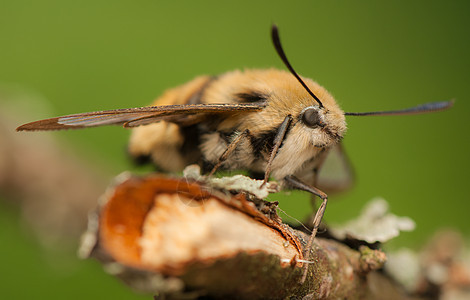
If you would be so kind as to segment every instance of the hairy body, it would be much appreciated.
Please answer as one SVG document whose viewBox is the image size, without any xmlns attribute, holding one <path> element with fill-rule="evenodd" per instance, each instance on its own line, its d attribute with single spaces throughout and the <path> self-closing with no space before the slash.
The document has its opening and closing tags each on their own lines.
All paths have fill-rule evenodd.
<svg viewBox="0 0 470 300">
<path fill-rule="evenodd" d="M 207 114 L 195 124 L 178 124 L 164 121 L 134 128 L 129 145 L 129 153 L 135 157 L 150 157 L 157 166 L 167 171 L 178 171 L 188 164 L 197 163 L 208 170 L 215 165 L 230 143 L 245 130 L 249 131 L 248 137 L 238 144 L 235 151 L 220 166 L 225 169 L 242 169 L 257 173 L 264 173 L 273 147 L 275 136 L 283 120 L 289 115 L 293 118 L 285 137 L 272 164 L 272 177 L 281 181 L 286 175 L 293 175 L 311 182 L 314 170 L 318 168 L 328 150 L 340 141 L 346 130 L 346 124 L 344 114 L 333 98 L 326 90 L 311 79 L 302 78 L 312 91 L 321 98 L 324 108 L 320 109 L 315 101 L 289 72 L 274 69 L 260 70 L 232 71 L 216 77 L 201 76 L 181 86 L 168 90 L 151 105 L 234 103 L 259 103 L 263 106 L 262 110 L 249 112 L 228 112 L 220 114 Z M 324 126 L 309 126 L 302 121 L 302 114 L 306 107 L 317 107 L 319 120 Z"/>
</svg>

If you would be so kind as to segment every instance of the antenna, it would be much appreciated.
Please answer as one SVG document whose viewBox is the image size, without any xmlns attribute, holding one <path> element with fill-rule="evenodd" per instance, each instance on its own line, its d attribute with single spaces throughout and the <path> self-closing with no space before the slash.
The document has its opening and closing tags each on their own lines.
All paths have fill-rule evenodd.
<svg viewBox="0 0 470 300">
<path fill-rule="evenodd" d="M 272 40 L 275 48 L 277 52 L 281 59 L 289 70 L 295 77 L 304 88 L 318 103 L 320 107 L 324 107 L 322 103 L 319 99 L 308 87 L 293 68 L 289 62 L 282 47 L 279 36 L 278 29 L 276 25 L 272 25 L 271 34 Z"/>
<path fill-rule="evenodd" d="M 344 115 L 349 116 L 368 116 L 391 115 L 405 115 L 425 113 L 443 110 L 453 106 L 454 100 L 449 101 L 435 102 L 428 103 L 413 107 L 399 110 L 382 111 L 370 112 L 345 112 Z"/>
</svg>

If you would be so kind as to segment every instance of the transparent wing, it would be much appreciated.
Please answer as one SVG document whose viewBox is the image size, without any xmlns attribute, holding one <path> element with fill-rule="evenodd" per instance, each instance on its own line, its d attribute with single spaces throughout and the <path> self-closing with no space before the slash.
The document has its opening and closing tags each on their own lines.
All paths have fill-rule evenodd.
<svg viewBox="0 0 470 300">
<path fill-rule="evenodd" d="M 207 114 L 215 114 L 241 112 L 259 111 L 265 107 L 265 103 L 243 103 L 241 104 L 203 104 L 181 105 L 154 106 L 135 108 L 110 110 L 69 115 L 41 120 L 25 124 L 18 127 L 17 131 L 57 130 L 74 129 L 110 125 L 122 125 L 125 127 L 134 127 L 149 124 L 163 120 L 180 124 L 196 123 Z"/>
<path fill-rule="evenodd" d="M 352 187 L 354 180 L 354 172 L 349 160 L 344 151 L 342 144 L 340 143 L 329 150 L 326 158 L 321 167 L 317 176 L 316 187 L 327 193 L 344 191 Z"/>
</svg>

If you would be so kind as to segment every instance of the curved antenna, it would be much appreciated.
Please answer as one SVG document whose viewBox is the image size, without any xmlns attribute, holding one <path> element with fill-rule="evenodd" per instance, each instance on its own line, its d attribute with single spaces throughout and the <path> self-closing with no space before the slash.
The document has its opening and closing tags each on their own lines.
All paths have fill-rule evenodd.
<svg viewBox="0 0 470 300">
<path fill-rule="evenodd" d="M 272 40 L 275 48 L 277 52 L 281 59 L 289 70 L 295 77 L 308 93 L 318 102 L 320 107 L 324 107 L 322 103 L 319 99 L 308 87 L 293 68 L 289 62 L 282 47 L 279 36 L 278 29 L 276 25 L 272 25 L 271 34 Z"/>
</svg>

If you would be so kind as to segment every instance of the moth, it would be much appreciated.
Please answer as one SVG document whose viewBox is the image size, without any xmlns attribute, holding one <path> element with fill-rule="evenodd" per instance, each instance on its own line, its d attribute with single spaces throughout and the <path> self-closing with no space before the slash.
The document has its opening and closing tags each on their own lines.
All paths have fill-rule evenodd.
<svg viewBox="0 0 470 300">
<path fill-rule="evenodd" d="M 110 110 L 69 115 L 32 122 L 18 127 L 18 131 L 75 129 L 107 125 L 122 125 L 126 128 L 134 128 L 129 143 L 129 153 L 136 158 L 148 157 L 164 171 L 180 171 L 188 164 L 199 163 L 205 171 L 213 174 L 217 169 L 246 170 L 254 176 L 264 178 L 265 182 L 271 177 L 290 187 L 307 191 L 321 198 L 322 202 L 315 216 L 312 233 L 307 249 L 310 248 L 324 213 L 328 197 L 322 190 L 321 169 L 330 153 L 340 153 L 341 141 L 346 131 L 346 116 L 391 115 L 403 115 L 444 110 L 452 105 L 452 101 L 435 102 L 401 110 L 357 113 L 343 112 L 334 99 L 322 86 L 310 79 L 299 76 L 289 62 L 281 44 L 277 27 L 272 26 L 271 36 L 275 49 L 289 72 L 277 69 L 234 71 L 217 76 L 201 76 L 183 85 L 167 91 L 150 106 L 146 107 Z M 348 186 L 350 175 L 337 180 L 329 180 L 325 185 Z"/>
</svg>

